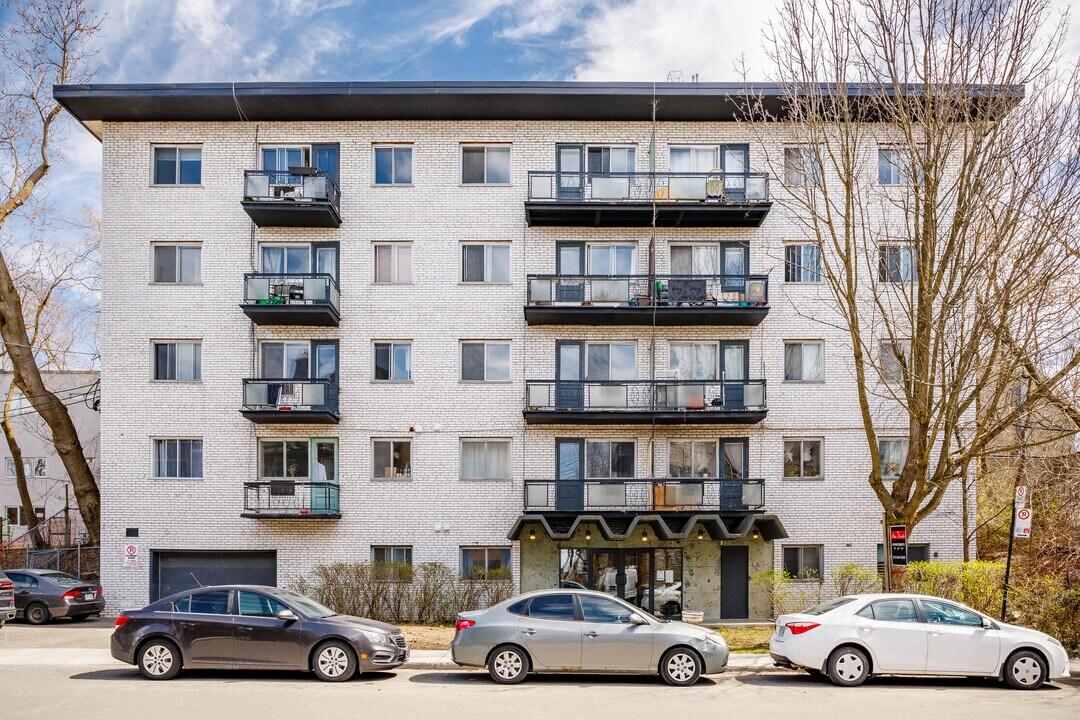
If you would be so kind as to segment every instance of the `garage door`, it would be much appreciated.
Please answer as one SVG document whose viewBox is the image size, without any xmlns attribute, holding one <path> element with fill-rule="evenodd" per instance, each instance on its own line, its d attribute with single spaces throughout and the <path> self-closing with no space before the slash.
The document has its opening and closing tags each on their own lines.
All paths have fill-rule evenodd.
<svg viewBox="0 0 1080 720">
<path fill-rule="evenodd" d="M 153 551 L 151 563 L 151 602 L 174 593 L 202 586 L 229 584 L 253 584 L 274 586 L 277 582 L 276 551 L 240 552 L 200 551 Z"/>
</svg>

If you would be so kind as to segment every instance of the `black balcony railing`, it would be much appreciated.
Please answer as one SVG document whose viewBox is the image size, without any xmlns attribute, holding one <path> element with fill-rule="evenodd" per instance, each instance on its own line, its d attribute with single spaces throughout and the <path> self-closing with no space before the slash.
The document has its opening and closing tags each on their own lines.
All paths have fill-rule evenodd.
<svg viewBox="0 0 1080 720">
<path fill-rule="evenodd" d="M 655 511 L 756 511 L 764 507 L 764 481 L 760 479 L 718 478 L 698 479 L 684 478 L 636 479 L 574 480 L 526 479 L 524 487 L 524 510 L 529 511 L 576 512 L 591 511 L 632 512 Z"/>
<path fill-rule="evenodd" d="M 338 419 L 338 388 L 336 383 L 328 379 L 304 379 L 254 378 L 243 380 L 243 413 L 252 420 L 265 422 L 298 423 L 304 422 L 323 423 L 336 423 Z"/>
<path fill-rule="evenodd" d="M 562 422 L 594 422 L 607 423 L 655 421 L 665 423 L 751 423 L 763 420 L 767 412 L 765 380 L 664 380 L 595 381 L 527 380 L 525 419 L 534 424 Z"/>
<path fill-rule="evenodd" d="M 335 483 L 287 479 L 270 479 L 244 483 L 244 511 L 242 515 L 246 517 L 285 518 L 340 518 L 339 501 L 339 486 Z"/>
<path fill-rule="evenodd" d="M 633 275 L 611 276 L 549 275 L 528 275 L 528 304 L 532 306 L 556 304 L 586 306 L 599 306 L 622 305 L 632 307 L 640 307 L 653 305 L 666 307 L 677 306 L 702 308 L 717 307 L 764 307 L 768 301 L 768 275 Z"/>
<path fill-rule="evenodd" d="M 677 202 L 759 203 L 770 201 L 768 176 L 760 173 L 742 172 L 634 172 L 612 173 L 541 171 L 529 171 L 528 201 L 575 202 L 596 202 L 605 203 L 622 202 L 635 203 L 656 201 L 660 203 Z"/>
<path fill-rule="evenodd" d="M 249 170 L 244 171 L 244 184 L 243 205 L 258 226 L 339 227 L 341 220 L 339 212 L 340 194 L 338 187 L 330 173 L 306 167 L 295 167 L 285 171 Z"/>
<path fill-rule="evenodd" d="M 332 275 L 323 273 L 246 273 L 244 277 L 244 300 L 242 307 L 247 315 L 258 324 L 283 324 L 336 326 L 340 320 L 339 307 L 340 298 L 338 286 Z"/>
</svg>

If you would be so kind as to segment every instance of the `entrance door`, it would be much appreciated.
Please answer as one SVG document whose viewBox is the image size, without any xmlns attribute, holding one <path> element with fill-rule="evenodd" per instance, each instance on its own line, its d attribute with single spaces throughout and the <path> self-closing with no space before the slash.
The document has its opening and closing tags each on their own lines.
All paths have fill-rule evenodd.
<svg viewBox="0 0 1080 720">
<path fill-rule="evenodd" d="M 331 177 L 336 185 L 340 188 L 339 173 L 339 145 L 335 144 L 328 144 L 324 145 L 312 145 L 312 152 L 314 164 L 317 170 L 327 172 Z"/>
<path fill-rule="evenodd" d="M 557 145 L 556 150 L 557 154 L 556 173 L 557 196 L 559 200 L 579 201 L 584 198 L 585 177 L 584 172 L 584 145 Z"/>
<path fill-rule="evenodd" d="M 580 439 L 556 439 L 557 470 L 556 499 L 558 510 L 584 510 L 584 441 Z"/>
<path fill-rule="evenodd" d="M 652 550 L 633 550 L 613 549 L 593 551 L 592 555 L 590 584 L 592 588 L 625 600 L 652 613 Z"/>
<path fill-rule="evenodd" d="M 745 280 L 742 276 L 749 275 L 749 245 L 741 243 L 725 243 L 720 246 L 721 263 L 720 272 L 723 276 L 722 284 L 724 292 L 743 292 L 745 288 Z"/>
<path fill-rule="evenodd" d="M 312 483 L 310 494 L 310 510 L 314 514 L 339 512 L 337 460 L 338 443 L 336 438 L 312 438 L 311 443 L 311 451 L 309 455 L 312 463 L 309 476 Z"/>
<path fill-rule="evenodd" d="M 560 242 L 556 244 L 556 274 L 560 276 L 568 276 L 574 279 L 564 279 L 560 277 L 557 281 L 555 292 L 555 301 L 560 302 L 583 302 L 585 298 L 585 284 L 575 276 L 583 276 L 585 272 L 585 243 Z"/>
<path fill-rule="evenodd" d="M 748 341 L 725 341 L 720 343 L 720 351 L 721 375 L 724 385 L 724 409 L 742 409 L 744 405 L 744 385 L 748 375 Z"/>
<path fill-rule="evenodd" d="M 584 409 L 584 388 L 582 382 L 584 375 L 584 343 L 577 341 L 556 341 L 556 373 L 555 402 L 556 407 L 560 409 Z"/>
<path fill-rule="evenodd" d="M 721 581 L 720 585 L 721 617 L 727 619 L 747 618 L 749 616 L 748 605 L 749 574 L 748 553 L 748 546 L 722 546 L 721 551 Z"/>
</svg>

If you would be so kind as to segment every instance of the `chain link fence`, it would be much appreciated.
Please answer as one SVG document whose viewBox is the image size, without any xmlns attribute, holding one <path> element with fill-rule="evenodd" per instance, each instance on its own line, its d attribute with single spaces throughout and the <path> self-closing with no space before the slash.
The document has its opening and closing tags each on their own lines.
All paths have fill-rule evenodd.
<svg viewBox="0 0 1080 720">
<path fill-rule="evenodd" d="M 91 581 L 98 581 L 100 576 L 100 546 L 79 545 L 72 547 L 35 550 L 29 547 L 0 550 L 0 568 L 7 569 L 25 568 L 58 570 Z"/>
</svg>

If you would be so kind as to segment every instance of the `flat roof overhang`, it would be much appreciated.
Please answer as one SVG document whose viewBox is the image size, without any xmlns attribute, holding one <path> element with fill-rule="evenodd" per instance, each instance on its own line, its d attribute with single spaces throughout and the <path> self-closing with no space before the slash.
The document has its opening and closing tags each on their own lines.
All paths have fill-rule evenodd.
<svg viewBox="0 0 1080 720">
<path fill-rule="evenodd" d="M 523 308 L 527 325 L 637 326 L 726 326 L 751 327 L 759 325 L 769 313 L 769 306 L 636 306 L 609 306 L 595 305 L 584 307 L 577 305 L 527 305 Z"/>
<path fill-rule="evenodd" d="M 651 227 L 653 218 L 653 204 L 647 201 L 629 202 L 624 200 L 608 202 L 589 201 L 576 202 L 525 201 L 526 224 L 531 227 Z M 656 223 L 658 227 L 702 228 L 707 227 L 760 227 L 772 206 L 771 202 L 732 204 L 700 201 L 680 202 L 665 201 L 656 205 Z"/>
<path fill-rule="evenodd" d="M 255 200 L 242 200 L 241 205 L 258 227 L 302 227 L 339 228 L 341 224 L 341 216 L 332 203 L 326 202 L 294 201 L 296 202 L 276 200 L 265 201 Z"/>
<path fill-rule="evenodd" d="M 721 513 L 663 513 L 651 512 L 637 513 L 615 512 L 526 512 L 517 519 L 507 536 L 508 540 L 520 540 L 529 526 L 540 528 L 550 539 L 560 541 L 570 540 L 582 525 L 595 526 L 602 537 L 610 542 L 632 539 L 642 528 L 651 527 L 659 539 L 668 541 L 686 539 L 692 536 L 697 525 L 701 525 L 713 540 L 731 540 L 746 537 L 756 527 L 764 540 L 786 539 L 788 535 L 780 519 L 773 514 Z"/>
<path fill-rule="evenodd" d="M 247 419 L 256 423 L 281 424 L 304 424 L 321 425 L 338 424 L 340 420 L 339 414 L 329 411 L 297 410 L 253 409 L 240 409 L 241 414 Z"/>
<path fill-rule="evenodd" d="M 295 304 L 241 304 L 240 307 L 248 318 L 257 325 L 291 325 L 313 327 L 338 327 L 340 322 L 340 315 L 337 309 L 327 303 L 306 305 Z"/>
<path fill-rule="evenodd" d="M 572 424 L 593 425 L 625 425 L 648 424 L 672 425 L 689 424 L 757 424 L 767 417 L 767 409 L 753 410 L 731 410 L 719 409 L 697 410 L 547 410 L 526 410 L 522 412 L 526 423 L 532 425 Z"/>
</svg>

